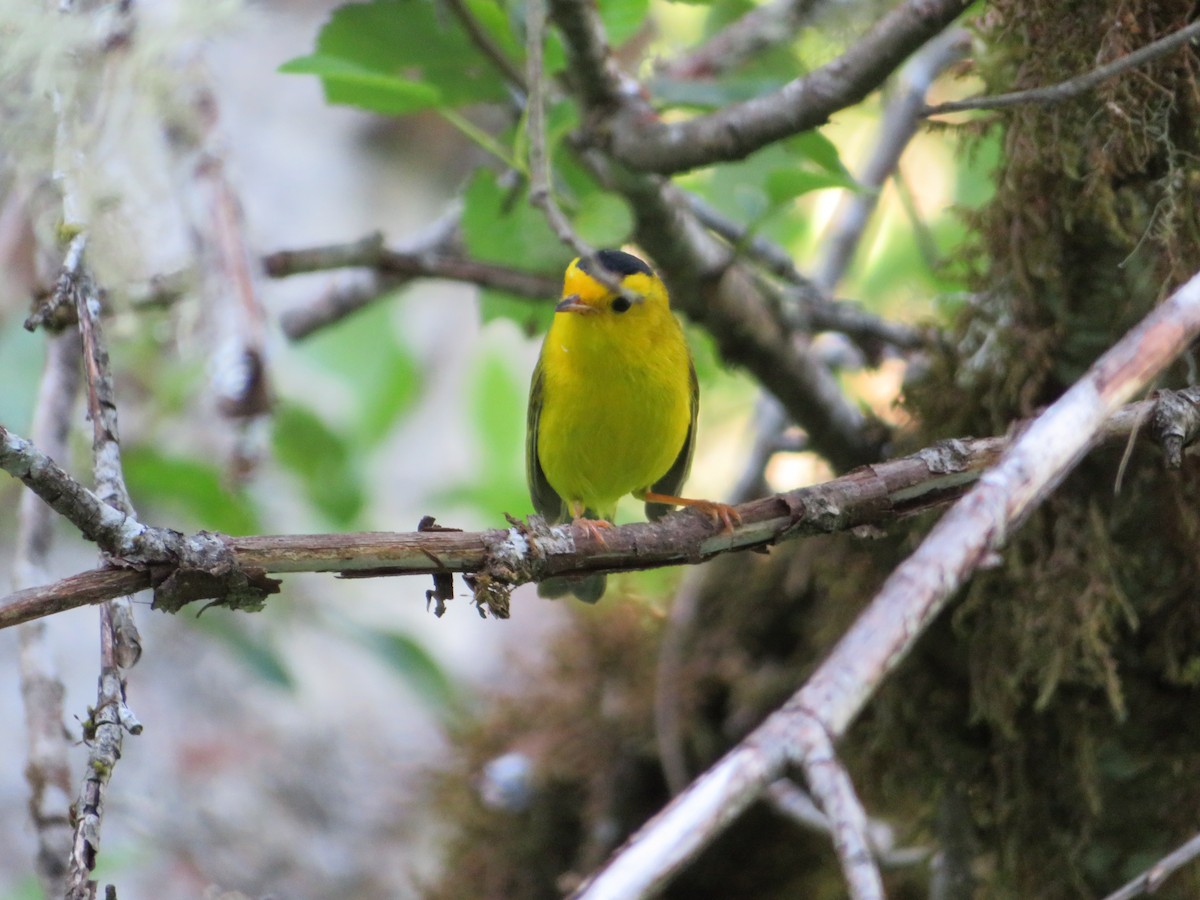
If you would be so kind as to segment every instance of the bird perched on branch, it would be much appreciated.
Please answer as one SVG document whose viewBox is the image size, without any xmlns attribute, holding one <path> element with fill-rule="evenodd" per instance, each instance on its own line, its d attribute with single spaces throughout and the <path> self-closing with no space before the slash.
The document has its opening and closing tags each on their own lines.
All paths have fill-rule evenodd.
<svg viewBox="0 0 1200 900">
<path fill-rule="evenodd" d="M 568 519 L 603 543 L 603 530 L 611 527 L 619 499 L 628 493 L 645 502 L 647 517 L 656 521 L 678 505 L 697 507 L 730 529 L 737 516 L 727 505 L 678 497 L 689 470 L 693 454 L 698 406 L 698 381 L 681 326 L 671 313 L 665 284 L 643 260 L 622 251 L 602 250 L 592 259 L 575 259 L 566 269 L 562 295 L 533 373 L 528 410 L 526 451 L 527 477 L 534 508 L 551 523 Z M 568 591 L 587 603 L 597 602 L 605 590 L 604 574 L 545 580 L 538 586 L 542 596 L 558 596 Z M 608 273 L 604 277 L 595 270 L 598 264 Z"/>
</svg>

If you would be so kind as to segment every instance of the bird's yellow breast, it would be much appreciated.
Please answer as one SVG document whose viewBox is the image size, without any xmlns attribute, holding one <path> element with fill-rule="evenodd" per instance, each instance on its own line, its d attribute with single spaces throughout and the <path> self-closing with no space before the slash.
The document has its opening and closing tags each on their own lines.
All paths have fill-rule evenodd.
<svg viewBox="0 0 1200 900">
<path fill-rule="evenodd" d="M 668 309 L 664 295 L 619 315 L 602 310 L 594 314 L 558 313 L 544 342 L 540 364 L 544 381 L 537 450 L 547 481 L 567 503 L 581 502 L 600 517 L 612 519 L 620 496 L 650 487 L 668 471 L 682 449 L 691 421 L 691 391 L 689 353 L 681 328 Z"/>
</svg>

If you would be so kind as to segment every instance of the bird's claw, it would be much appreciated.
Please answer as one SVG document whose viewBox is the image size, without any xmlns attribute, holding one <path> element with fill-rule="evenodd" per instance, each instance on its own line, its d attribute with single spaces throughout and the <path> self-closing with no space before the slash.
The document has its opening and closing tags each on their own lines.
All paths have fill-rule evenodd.
<svg viewBox="0 0 1200 900">
<path fill-rule="evenodd" d="M 602 519 L 593 519 L 581 517 L 574 517 L 571 524 L 582 531 L 602 547 L 606 547 L 607 543 L 603 535 L 604 531 L 615 527 L 612 523 Z"/>
</svg>

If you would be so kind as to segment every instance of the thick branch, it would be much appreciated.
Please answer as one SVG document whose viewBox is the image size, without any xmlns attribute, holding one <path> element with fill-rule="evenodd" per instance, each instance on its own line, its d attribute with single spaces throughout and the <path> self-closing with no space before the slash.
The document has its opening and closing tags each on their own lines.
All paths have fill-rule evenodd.
<svg viewBox="0 0 1200 900">
<path fill-rule="evenodd" d="M 969 6 L 968 0 L 907 0 L 881 20 L 839 58 L 765 96 L 724 107 L 717 112 L 680 122 L 646 122 L 643 109 L 624 110 L 612 123 L 611 150 L 615 157 L 634 170 L 667 174 L 676 173 L 719 162 L 740 159 L 780 139 L 823 125 L 833 113 L 859 102 L 880 85 L 911 53 L 947 26 Z"/>
</svg>

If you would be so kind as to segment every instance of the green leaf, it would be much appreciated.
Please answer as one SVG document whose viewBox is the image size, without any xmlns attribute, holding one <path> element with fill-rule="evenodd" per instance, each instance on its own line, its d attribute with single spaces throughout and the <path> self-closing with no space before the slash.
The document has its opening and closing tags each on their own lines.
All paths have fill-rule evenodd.
<svg viewBox="0 0 1200 900">
<path fill-rule="evenodd" d="M 482 356 L 472 377 L 471 420 L 482 452 L 473 480 L 438 493 L 434 502 L 445 504 L 462 503 L 472 505 L 489 517 L 496 517 L 505 512 L 521 516 L 533 511 L 524 480 L 523 465 L 528 387 L 524 376 L 518 380 L 505 356 L 493 351 Z"/>
<path fill-rule="evenodd" d="M 281 72 L 319 75 L 329 102 L 356 106 L 387 114 L 402 114 L 424 109 L 454 107 L 470 103 L 505 99 L 506 85 L 451 16 L 442 16 L 430 0 L 375 0 L 369 3 L 349 4 L 336 9 L 319 34 L 315 53 L 284 63 Z M 484 27 L 505 46 L 512 43 L 502 12 L 488 4 L 472 3 L 472 11 Z"/>
<path fill-rule="evenodd" d="M 191 619 L 193 625 L 223 644 L 237 660 L 267 683 L 289 690 L 295 688 L 295 682 L 281 655 L 267 636 L 248 626 L 243 617 L 228 615 L 223 611 L 211 611 Z"/>
<path fill-rule="evenodd" d="M 636 34 L 641 27 L 649 12 L 649 0 L 605 0 L 596 6 L 610 42 L 613 46 L 619 46 Z"/>
<path fill-rule="evenodd" d="M 794 136 L 783 142 L 784 148 L 793 155 L 811 161 L 824 171 L 834 174 L 844 175 L 848 180 L 851 176 L 842 162 L 837 147 L 819 130 L 814 129 Z"/>
<path fill-rule="evenodd" d="M 292 60 L 282 66 L 279 71 L 290 74 L 314 74 L 322 79 L 327 99 L 331 104 L 350 105 L 389 115 L 400 115 L 444 105 L 442 93 L 435 86 L 379 73 L 338 57 L 318 54 Z"/>
<path fill-rule="evenodd" d="M 402 632 L 385 630 L 364 630 L 359 637 L 363 644 L 374 652 L 410 686 L 432 711 L 444 717 L 448 713 L 457 712 L 461 706 L 462 698 L 456 686 L 443 668 L 421 643 L 410 635 Z"/>
<path fill-rule="evenodd" d="M 422 386 L 421 372 L 415 359 L 397 345 L 393 352 L 377 366 L 378 372 L 370 388 L 363 396 L 358 431 L 367 446 L 374 446 L 387 437 L 396 423 L 414 407 Z"/>
<path fill-rule="evenodd" d="M 559 241 L 547 224 L 542 214 L 528 204 L 524 190 L 514 191 L 501 187 L 492 171 L 481 169 L 476 172 L 464 193 L 462 228 L 465 244 L 470 255 L 479 259 L 501 263 L 527 271 L 562 272 L 570 258 L 570 253 Z"/>
<path fill-rule="evenodd" d="M 339 526 L 348 527 L 358 517 L 364 505 L 365 498 L 352 449 L 339 434 L 331 429 L 311 410 L 293 403 L 283 402 L 278 405 L 273 418 L 273 446 L 276 459 L 299 477 L 308 498 L 314 506 Z"/>
<path fill-rule="evenodd" d="M 393 321 L 393 303 L 381 300 L 340 322 L 337 327 L 322 330 L 293 351 L 320 364 L 325 370 L 347 385 L 349 399 L 347 425 L 352 437 L 364 446 L 373 446 L 386 437 L 397 422 L 412 409 L 420 394 L 423 382 L 420 366 L 410 350 L 399 341 Z"/>
<path fill-rule="evenodd" d="M 778 89 L 787 82 L 787 78 L 776 78 L 738 76 L 723 78 L 717 81 L 676 79 L 660 77 L 652 77 L 647 86 L 657 102 L 670 107 L 681 107 L 708 110 L 751 99 Z"/>
<path fill-rule="evenodd" d="M 136 506 L 146 503 L 180 512 L 200 527 L 233 535 L 253 534 L 261 530 L 253 505 L 246 496 L 228 490 L 224 482 L 222 470 L 215 464 L 197 459 L 165 454 L 149 446 L 127 446 L 122 455 L 127 484 Z"/>
<path fill-rule="evenodd" d="M 484 324 L 500 319 L 516 322 L 528 334 L 542 333 L 549 327 L 554 315 L 554 304 L 551 297 L 544 302 L 495 290 L 482 290 L 479 296 L 480 320 Z"/>
<path fill-rule="evenodd" d="M 596 247 L 616 247 L 625 242 L 632 231 L 634 223 L 632 211 L 627 201 L 615 194 L 596 192 L 587 195 L 582 198 L 572 220 L 574 228 L 581 238 Z"/>
<path fill-rule="evenodd" d="M 854 189 L 858 186 L 852 179 L 844 175 L 825 172 L 815 172 L 799 168 L 778 169 L 768 174 L 765 183 L 766 191 L 772 206 L 780 206 L 802 195 L 813 191 L 832 188 L 845 188 Z"/>
<path fill-rule="evenodd" d="M 508 361 L 497 353 L 488 353 L 483 356 L 474 378 L 477 388 L 472 405 L 473 419 L 482 445 L 487 451 L 483 468 L 487 474 L 512 473 L 508 460 L 524 449 L 526 390 L 515 378 Z"/>
</svg>

